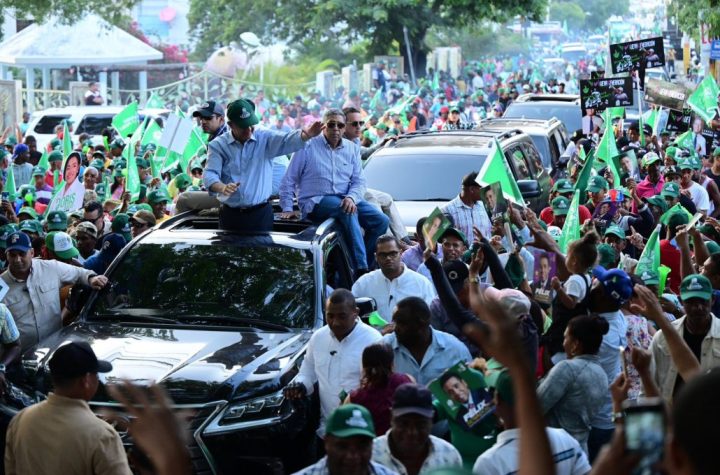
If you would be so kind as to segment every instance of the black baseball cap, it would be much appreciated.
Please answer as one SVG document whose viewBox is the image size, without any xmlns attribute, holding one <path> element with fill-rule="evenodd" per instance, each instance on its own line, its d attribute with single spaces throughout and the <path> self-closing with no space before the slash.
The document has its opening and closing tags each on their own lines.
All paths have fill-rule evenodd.
<svg viewBox="0 0 720 475">
<path fill-rule="evenodd" d="M 106 373 L 112 371 L 112 364 L 103 360 L 98 360 L 94 352 L 87 341 L 70 341 L 63 344 L 56 349 L 49 362 L 50 372 L 52 376 L 69 378 L 82 376 L 87 373 Z"/>
<path fill-rule="evenodd" d="M 214 101 L 207 101 L 202 104 L 198 109 L 194 111 L 192 116 L 195 117 L 201 116 L 207 118 L 214 116 L 212 115 L 224 116 L 225 112 L 222 106 L 218 103 Z"/>
<path fill-rule="evenodd" d="M 432 394 L 430 390 L 421 385 L 413 383 L 405 383 L 397 388 L 394 394 L 392 404 L 392 412 L 393 416 L 401 416 L 407 414 L 418 414 L 428 418 L 432 418 L 434 414 L 434 408 L 432 400 Z"/>
<path fill-rule="evenodd" d="M 443 268 L 451 287 L 456 294 L 463 288 L 465 280 L 469 277 L 469 273 L 468 266 L 460 260 L 456 260 L 445 261 L 443 264 Z"/>
</svg>

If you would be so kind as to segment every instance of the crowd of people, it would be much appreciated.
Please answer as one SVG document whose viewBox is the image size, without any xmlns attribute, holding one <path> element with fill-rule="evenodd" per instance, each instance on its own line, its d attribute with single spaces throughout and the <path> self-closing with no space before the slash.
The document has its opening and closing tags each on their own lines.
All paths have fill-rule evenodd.
<svg viewBox="0 0 720 475">
<path fill-rule="evenodd" d="M 415 241 L 407 233 L 391 195 L 365 186 L 363 161 L 399 134 L 417 129 L 455 129 L 501 112 L 520 92 L 567 92 L 561 78 L 538 78 L 520 61 L 507 58 L 468 65 L 460 81 L 431 72 L 426 89 L 413 96 L 379 64 L 374 71 L 374 94 L 349 91 L 331 101 L 316 94 L 284 104 L 271 104 L 262 93 L 225 104 L 210 99 L 191 113 L 208 139 L 207 149 L 182 166 L 160 171 L 153 162 L 157 147 L 108 131 L 107 146 L 82 137 L 69 154 L 63 154 L 64 123 L 46 150 L 39 150 L 33 136 L 6 132 L 1 149 L 3 188 L 0 222 L 0 248 L 3 326 L 1 332 L 0 391 L 18 376 L 20 354 L 71 322 L 79 311 L 71 287 L 100 290 L 109 283 L 104 271 L 131 239 L 182 211 L 218 208 L 220 228 L 242 232 L 269 232 L 277 219 L 305 219 L 316 224 L 334 217 L 346 241 L 355 278 L 352 288 L 331 290 L 324 305 L 326 325 L 312 333 L 299 373 L 283 392 L 290 402 L 311 396 L 319 398 L 321 413 L 313 462 L 300 474 L 423 474 L 447 468 L 480 474 L 614 474 L 631 473 L 648 453 L 627 450 L 626 408 L 654 396 L 663 402 L 668 421 L 663 469 L 670 474 L 714 474 L 712 447 L 720 420 L 711 398 L 719 393 L 720 307 L 720 150 L 705 142 L 700 121 L 687 134 L 669 133 L 641 123 L 594 124 L 592 132 L 574 131 L 552 186 L 550 201 L 538 214 L 523 206 L 509 206 L 502 214 L 487 208 L 473 169 L 458 182 L 458 196 L 440 209 L 450 224 L 435 243 L 423 230 L 427 217 L 418 221 Z M 7 430 L 6 473 L 51 473 L 62 465 L 70 473 L 130 473 L 115 431 L 92 418 L 88 402 L 99 388 L 97 373 L 111 371 L 85 344 L 62 345 L 49 360 L 55 391 L 47 401 L 20 412 Z M 160 473 L 190 473 L 181 431 L 160 388 L 151 394 L 130 385 L 108 389 L 135 416 L 130 432 Z M 82 188 L 82 207 L 65 212 L 51 207 L 63 184 L 76 179 Z M 372 326 L 361 320 L 355 299 L 371 296 L 385 325 Z M 593 162 L 602 133 L 611 135 L 620 156 Z M 129 176 L 136 172 L 141 184 L 137 197 L 128 189 Z M 270 198 L 279 197 L 280 212 L 275 213 Z M 51 419 L 57 427 L 40 435 Z M 128 170 L 130 153 L 137 170 Z"/>
</svg>

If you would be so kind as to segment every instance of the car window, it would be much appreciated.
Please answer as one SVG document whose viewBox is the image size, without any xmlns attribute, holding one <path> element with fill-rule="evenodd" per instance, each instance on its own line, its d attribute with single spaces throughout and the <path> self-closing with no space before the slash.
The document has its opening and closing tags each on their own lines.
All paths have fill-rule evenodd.
<svg viewBox="0 0 720 475">
<path fill-rule="evenodd" d="M 551 167 L 551 161 L 553 156 L 549 144 L 552 141 L 548 139 L 547 135 L 543 134 L 536 134 L 530 136 L 535 146 L 539 152 L 542 158 L 542 162 L 543 166 L 547 167 Z"/>
<path fill-rule="evenodd" d="M 32 131 L 37 134 L 55 134 L 54 130 L 56 126 L 60 124 L 63 119 L 70 118 L 70 115 L 43 115 L 40 119 Z"/>
<path fill-rule="evenodd" d="M 562 145 L 558 145 L 558 140 L 557 133 L 553 133 L 549 138 L 548 142 L 550 146 L 550 153 L 552 161 L 556 161 L 560 155 L 563 149 Z M 548 165 L 545 166 L 548 167 Z"/>
<path fill-rule="evenodd" d="M 528 161 L 533 165 L 531 165 L 532 171 L 532 177 L 529 179 L 537 179 L 543 174 L 544 170 L 540 156 L 538 154 L 536 149 L 529 144 L 522 144 L 523 148 Z"/>
<path fill-rule="evenodd" d="M 103 130 L 111 126 L 113 116 L 112 114 L 102 115 L 93 115 L 85 115 L 78 125 L 75 132 L 78 135 L 84 133 L 91 135 L 101 135 Z"/>
<path fill-rule="evenodd" d="M 189 243 L 140 243 L 129 250 L 109 276 L 109 284 L 99 297 L 88 318 L 95 319 L 150 318 L 154 316 L 182 321 L 184 316 L 201 318 L 211 324 L 214 318 L 223 320 L 237 318 L 258 320 L 294 328 L 310 328 L 314 325 L 315 293 L 312 253 L 306 251 L 277 246 L 241 246 L 213 241 L 212 245 Z"/>
<path fill-rule="evenodd" d="M 348 274 L 348 264 L 343 254 L 340 243 L 336 243 L 325 253 L 325 257 L 323 269 L 324 270 L 326 287 L 325 298 L 329 297 L 329 294 L 332 290 L 340 288 L 350 288 L 352 284 L 351 278 Z"/>
<path fill-rule="evenodd" d="M 518 146 L 512 146 L 505 151 L 505 155 L 508 161 L 512 163 L 516 173 L 516 180 L 524 180 L 531 179 L 531 173 L 528 165 L 525 159 L 524 153 L 522 148 Z"/>
<path fill-rule="evenodd" d="M 580 107 L 571 103 L 560 105 L 558 103 L 528 102 L 524 103 L 518 102 L 513 102 L 508 107 L 503 116 L 505 118 L 522 118 L 548 120 L 549 118 L 556 117 L 564 124 L 567 130 L 576 130 L 582 128 L 582 119 Z"/>
</svg>

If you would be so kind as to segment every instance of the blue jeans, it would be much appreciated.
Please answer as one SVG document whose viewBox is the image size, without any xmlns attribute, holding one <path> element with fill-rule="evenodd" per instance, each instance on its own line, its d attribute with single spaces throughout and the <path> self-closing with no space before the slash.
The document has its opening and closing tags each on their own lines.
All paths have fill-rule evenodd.
<svg viewBox="0 0 720 475">
<path fill-rule="evenodd" d="M 312 221 L 318 223 L 332 217 L 337 221 L 341 228 L 346 242 L 349 248 L 354 269 L 371 269 L 375 262 L 375 249 L 377 239 L 387 231 L 389 219 L 374 206 L 365 201 L 357 203 L 357 212 L 348 215 L 341 207 L 343 196 L 329 195 L 324 197 L 307 216 Z M 365 232 L 363 237 L 363 228 Z"/>
</svg>

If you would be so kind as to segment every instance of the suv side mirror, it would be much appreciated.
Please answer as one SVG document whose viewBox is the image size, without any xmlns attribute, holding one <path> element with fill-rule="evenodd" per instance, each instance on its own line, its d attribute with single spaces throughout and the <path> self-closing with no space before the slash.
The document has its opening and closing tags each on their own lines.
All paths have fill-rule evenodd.
<svg viewBox="0 0 720 475">
<path fill-rule="evenodd" d="M 519 180 L 517 183 L 523 198 L 527 199 L 536 198 L 540 196 L 542 191 L 539 182 L 536 180 Z"/>
<path fill-rule="evenodd" d="M 356 299 L 356 305 L 359 310 L 359 314 L 362 320 L 367 324 L 367 319 L 370 314 L 377 310 L 377 305 L 375 299 L 371 297 L 360 297 Z"/>
</svg>

